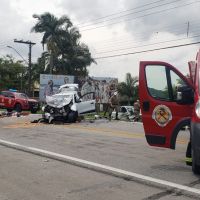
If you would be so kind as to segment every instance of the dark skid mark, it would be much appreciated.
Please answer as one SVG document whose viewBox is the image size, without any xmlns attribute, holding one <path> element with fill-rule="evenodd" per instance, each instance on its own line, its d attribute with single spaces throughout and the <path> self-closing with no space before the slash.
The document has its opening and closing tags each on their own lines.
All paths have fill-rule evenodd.
<svg viewBox="0 0 200 200">
<path fill-rule="evenodd" d="M 155 165 L 150 167 L 155 170 L 155 169 L 162 170 L 173 171 L 177 171 L 188 172 L 188 170 L 187 166 L 178 166 L 172 165 L 174 166 L 166 165 Z"/>
<path fill-rule="evenodd" d="M 186 196 L 192 199 L 198 200 L 200 199 L 199 197 L 195 197 L 192 195 L 184 194 L 179 191 L 175 189 L 170 189 L 172 190 L 167 190 L 153 195 L 143 199 L 144 200 L 157 200 L 165 196 L 168 196 L 173 194 L 173 196 Z M 186 184 L 186 186 L 191 187 L 195 185 L 200 184 L 200 180 L 195 180 L 197 181 L 194 181 L 188 184 Z"/>
<path fill-rule="evenodd" d="M 164 191 L 153 195 L 143 199 L 144 200 L 157 200 L 165 196 L 171 195 L 173 192 L 173 190 L 166 190 L 168 191 Z"/>
</svg>

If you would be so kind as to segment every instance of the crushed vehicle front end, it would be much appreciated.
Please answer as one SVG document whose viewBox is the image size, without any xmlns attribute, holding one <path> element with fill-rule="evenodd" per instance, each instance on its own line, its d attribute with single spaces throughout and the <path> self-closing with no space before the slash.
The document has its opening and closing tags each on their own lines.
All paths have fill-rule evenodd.
<svg viewBox="0 0 200 200">
<path fill-rule="evenodd" d="M 75 111 L 73 104 L 73 95 L 56 94 L 56 95 L 46 97 L 46 103 L 47 103 L 42 109 L 44 113 L 42 117 L 50 123 L 53 121 L 51 120 L 58 120 L 67 122 L 69 119 L 69 114 L 74 111 Z"/>
</svg>

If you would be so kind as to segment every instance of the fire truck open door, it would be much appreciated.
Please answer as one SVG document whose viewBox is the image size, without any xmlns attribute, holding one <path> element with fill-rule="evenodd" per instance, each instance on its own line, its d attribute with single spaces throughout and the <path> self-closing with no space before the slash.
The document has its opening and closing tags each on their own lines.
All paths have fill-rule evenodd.
<svg viewBox="0 0 200 200">
<path fill-rule="evenodd" d="M 175 68 L 169 64 L 164 62 L 152 61 L 140 61 L 139 84 L 139 95 L 142 115 L 142 119 L 145 132 L 146 139 L 149 145 L 168 148 L 175 149 L 176 140 L 178 133 L 183 126 L 189 125 L 191 120 L 194 103 L 194 87 L 191 80 L 187 78 Z"/>
</svg>

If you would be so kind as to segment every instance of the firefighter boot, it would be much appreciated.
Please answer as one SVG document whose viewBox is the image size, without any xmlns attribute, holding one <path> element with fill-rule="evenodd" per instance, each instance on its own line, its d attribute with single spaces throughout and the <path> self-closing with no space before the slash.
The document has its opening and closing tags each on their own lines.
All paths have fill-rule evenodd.
<svg viewBox="0 0 200 200">
<path fill-rule="evenodd" d="M 116 113 L 116 117 L 115 120 L 119 120 L 118 115 L 118 113 Z"/>
<path fill-rule="evenodd" d="M 185 159 L 186 165 L 192 166 L 192 160 L 191 147 L 191 142 L 192 141 L 188 142 L 188 144 L 186 152 L 186 161 Z"/>
<path fill-rule="evenodd" d="M 109 112 L 109 121 L 111 121 L 111 114 Z"/>
</svg>

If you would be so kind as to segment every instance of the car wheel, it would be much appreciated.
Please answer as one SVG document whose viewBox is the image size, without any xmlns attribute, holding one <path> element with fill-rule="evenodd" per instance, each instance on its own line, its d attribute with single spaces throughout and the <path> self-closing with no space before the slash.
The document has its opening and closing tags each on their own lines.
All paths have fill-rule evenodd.
<svg viewBox="0 0 200 200">
<path fill-rule="evenodd" d="M 22 110 L 22 108 L 20 104 L 18 102 L 15 106 L 16 113 L 17 112 L 21 112 Z"/>
<path fill-rule="evenodd" d="M 31 109 L 31 113 L 33 114 L 37 113 L 37 109 Z"/>
<path fill-rule="evenodd" d="M 78 112 L 76 111 L 71 111 L 68 116 L 68 121 L 71 123 L 73 123 L 77 121 L 78 116 Z"/>
<path fill-rule="evenodd" d="M 12 109 L 7 108 L 8 113 L 9 112 L 12 112 L 14 110 Z"/>
<path fill-rule="evenodd" d="M 196 158 L 197 160 L 197 156 L 196 152 L 192 149 L 192 170 L 194 174 L 200 174 L 200 167 L 198 164 L 197 166 Z"/>
</svg>

